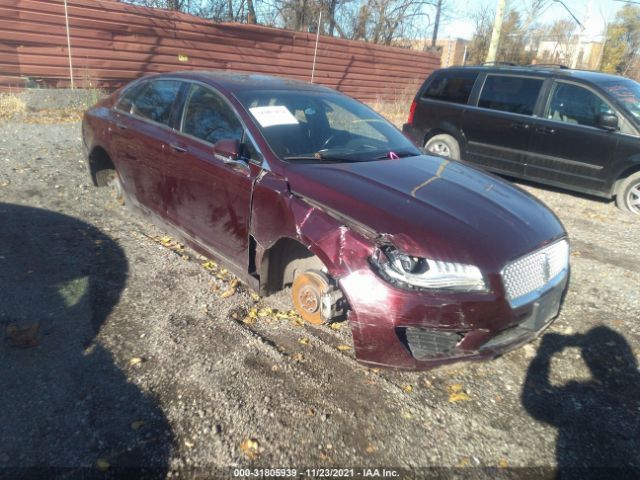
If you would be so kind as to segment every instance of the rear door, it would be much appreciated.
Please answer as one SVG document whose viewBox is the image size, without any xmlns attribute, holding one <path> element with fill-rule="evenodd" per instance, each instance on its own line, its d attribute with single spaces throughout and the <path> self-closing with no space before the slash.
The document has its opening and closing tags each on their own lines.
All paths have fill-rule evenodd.
<svg viewBox="0 0 640 480">
<path fill-rule="evenodd" d="M 173 106 L 180 88 L 180 81 L 159 79 L 151 81 L 128 102 L 116 107 L 118 111 L 112 141 L 112 148 L 117 158 L 116 164 L 125 189 L 141 204 L 165 216 L 163 163 L 166 147 L 172 130 L 169 125 Z"/>
<path fill-rule="evenodd" d="M 467 141 L 463 159 L 494 171 L 521 176 L 524 172 L 524 163 L 527 152 L 531 147 L 534 117 L 544 82 L 544 78 L 510 74 L 487 74 L 482 85 L 476 104 L 465 111 L 462 124 Z"/>
<path fill-rule="evenodd" d="M 536 119 L 533 130 L 533 148 L 527 159 L 526 176 L 533 179 L 587 191 L 608 192 L 608 179 L 611 167 L 615 160 L 619 134 L 596 126 L 598 114 L 615 113 L 622 122 L 622 117 L 606 99 L 594 90 L 584 85 L 557 79 L 552 87 L 541 118 Z"/>
</svg>

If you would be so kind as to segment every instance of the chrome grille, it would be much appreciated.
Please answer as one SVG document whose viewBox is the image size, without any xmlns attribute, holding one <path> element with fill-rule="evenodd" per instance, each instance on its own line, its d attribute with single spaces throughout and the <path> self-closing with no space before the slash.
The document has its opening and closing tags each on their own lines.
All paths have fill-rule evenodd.
<svg viewBox="0 0 640 480">
<path fill-rule="evenodd" d="M 541 289 L 568 267 L 569 255 L 569 243 L 564 239 L 519 258 L 505 266 L 502 271 L 502 277 L 508 299 L 512 305 L 527 295 Z"/>
</svg>

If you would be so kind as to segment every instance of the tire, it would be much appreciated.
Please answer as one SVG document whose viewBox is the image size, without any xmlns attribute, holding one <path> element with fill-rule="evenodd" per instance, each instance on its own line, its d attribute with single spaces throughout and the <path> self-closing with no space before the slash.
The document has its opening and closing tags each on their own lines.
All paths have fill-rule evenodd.
<svg viewBox="0 0 640 480">
<path fill-rule="evenodd" d="M 119 175 L 116 170 L 107 169 L 96 171 L 96 179 L 98 185 L 103 185 L 107 186 L 111 189 L 112 195 L 117 202 L 121 205 L 125 205 L 125 197 L 124 190 L 121 183 Z"/>
<path fill-rule="evenodd" d="M 638 215 L 640 215 L 640 172 L 636 172 L 625 179 L 620 183 L 616 191 L 616 205 L 622 210 Z"/>
<path fill-rule="evenodd" d="M 434 155 L 452 159 L 453 160 L 460 160 L 460 148 L 458 143 L 455 138 L 447 134 L 439 134 L 430 138 L 425 145 L 425 150 Z"/>
</svg>

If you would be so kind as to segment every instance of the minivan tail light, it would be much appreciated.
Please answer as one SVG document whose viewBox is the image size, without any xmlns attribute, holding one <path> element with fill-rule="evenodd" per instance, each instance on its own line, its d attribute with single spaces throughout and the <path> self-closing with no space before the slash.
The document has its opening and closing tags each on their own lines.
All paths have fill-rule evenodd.
<svg viewBox="0 0 640 480">
<path fill-rule="evenodd" d="M 414 100 L 411 105 L 407 122 L 408 124 L 412 124 L 413 122 L 415 111 L 417 104 L 418 103 Z"/>
</svg>

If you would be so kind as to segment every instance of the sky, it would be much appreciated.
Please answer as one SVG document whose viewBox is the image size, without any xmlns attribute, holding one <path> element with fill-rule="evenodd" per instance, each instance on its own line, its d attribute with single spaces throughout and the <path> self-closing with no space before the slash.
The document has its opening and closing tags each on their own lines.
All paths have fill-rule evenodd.
<svg viewBox="0 0 640 480">
<path fill-rule="evenodd" d="M 591 40 L 597 40 L 604 30 L 605 22 L 612 20 L 618 10 L 625 4 L 615 0 L 563 0 L 564 3 L 585 27 L 584 36 Z M 499 0 L 449 0 L 452 4 L 452 11 L 447 22 L 443 24 L 438 37 L 442 39 L 459 37 L 470 40 L 474 30 L 474 24 L 470 16 L 475 11 L 480 8 L 489 8 L 494 11 Z M 542 13 L 539 19 L 540 23 L 552 23 L 556 20 L 563 19 L 572 19 L 565 8 L 558 2 L 552 2 L 550 6 Z M 527 0 L 509 0 L 508 4 L 515 6 Z"/>
</svg>

